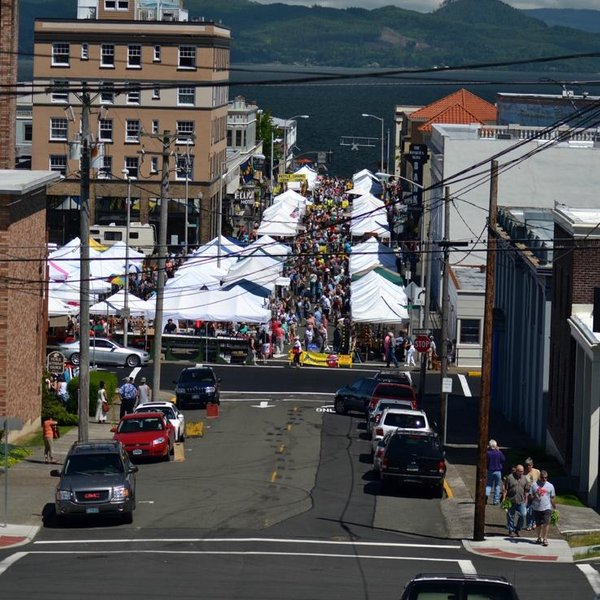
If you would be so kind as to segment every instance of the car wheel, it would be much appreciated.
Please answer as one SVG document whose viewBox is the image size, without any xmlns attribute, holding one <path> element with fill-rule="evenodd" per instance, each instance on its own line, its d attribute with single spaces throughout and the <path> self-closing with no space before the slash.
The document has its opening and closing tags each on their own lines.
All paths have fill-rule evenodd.
<svg viewBox="0 0 600 600">
<path fill-rule="evenodd" d="M 79 366 L 80 364 L 80 354 L 76 352 L 72 354 L 69 359 L 71 363 L 75 366 Z"/>
<path fill-rule="evenodd" d="M 124 524 L 129 524 L 133 523 L 133 513 L 134 512 L 130 511 L 122 514 L 122 520 Z"/>
<path fill-rule="evenodd" d="M 125 361 L 125 365 L 130 368 L 134 368 L 140 366 L 141 362 L 141 360 L 139 356 L 135 355 L 129 355 Z"/>
<path fill-rule="evenodd" d="M 334 405 L 335 411 L 337 414 L 346 414 L 347 412 L 344 402 L 342 398 L 336 398 L 335 401 Z"/>
<path fill-rule="evenodd" d="M 163 461 L 167 462 L 171 461 L 172 452 L 171 450 L 171 446 L 169 445 L 167 453 L 163 456 Z"/>
<path fill-rule="evenodd" d="M 179 442 L 182 443 L 185 441 L 185 435 L 184 430 L 182 430 L 179 437 Z"/>
</svg>

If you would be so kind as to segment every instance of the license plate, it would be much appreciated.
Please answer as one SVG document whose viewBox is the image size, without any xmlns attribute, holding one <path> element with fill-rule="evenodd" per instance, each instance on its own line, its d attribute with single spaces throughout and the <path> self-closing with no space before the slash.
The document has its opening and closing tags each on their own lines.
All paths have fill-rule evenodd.
<svg viewBox="0 0 600 600">
<path fill-rule="evenodd" d="M 192 400 L 198 400 L 200 399 L 200 395 L 198 394 L 193 394 L 192 396 Z"/>
<path fill-rule="evenodd" d="M 406 469 L 408 473 L 409 472 L 413 472 L 411 473 L 417 472 L 419 471 L 419 467 L 414 465 L 408 465 Z"/>
<path fill-rule="evenodd" d="M 93 507 L 89 507 L 87 508 L 86 509 L 86 514 L 98 514 L 99 512 L 99 508 Z"/>
<path fill-rule="evenodd" d="M 143 451 L 140 449 L 134 449 L 132 452 L 132 454 L 137 456 L 142 454 Z"/>
</svg>

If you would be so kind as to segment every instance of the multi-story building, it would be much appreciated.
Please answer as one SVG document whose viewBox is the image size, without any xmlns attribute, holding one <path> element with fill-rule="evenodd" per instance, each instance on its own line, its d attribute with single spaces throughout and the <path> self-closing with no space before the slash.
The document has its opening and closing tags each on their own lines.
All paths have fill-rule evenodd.
<svg viewBox="0 0 600 600">
<path fill-rule="evenodd" d="M 88 142 L 91 148 L 90 199 L 91 223 L 125 222 L 128 178 L 133 220 L 158 226 L 161 193 L 169 200 L 168 241 L 181 243 L 185 235 L 185 215 L 189 217 L 190 243 L 208 239 L 218 231 L 220 193 L 227 170 L 226 153 L 230 35 L 229 29 L 219 24 L 202 20 L 190 20 L 181 0 L 78 0 L 78 19 L 36 20 L 34 32 L 34 87 L 32 168 L 58 171 L 64 178 L 49 190 L 50 206 L 76 212 L 81 182 L 80 150 L 85 124 L 82 120 L 82 106 L 87 94 L 90 100 Z M 78 228 L 65 232 L 64 225 L 78 220 L 63 217 L 54 227 L 52 240 L 61 243 L 78 234 Z M 161 187 L 163 160 L 167 163 L 169 185 Z"/>
</svg>

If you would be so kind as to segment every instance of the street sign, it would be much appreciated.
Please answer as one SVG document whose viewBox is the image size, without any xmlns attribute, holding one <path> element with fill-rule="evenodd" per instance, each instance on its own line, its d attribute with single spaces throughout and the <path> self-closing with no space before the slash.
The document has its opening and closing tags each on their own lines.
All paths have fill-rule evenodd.
<svg viewBox="0 0 600 600">
<path fill-rule="evenodd" d="M 424 335 L 420 335 L 415 338 L 414 345 L 415 349 L 420 352 L 427 352 L 430 347 L 430 338 Z"/>
<path fill-rule="evenodd" d="M 446 377 L 442 379 L 442 392 L 445 393 L 452 393 L 452 383 L 453 381 L 451 377 Z"/>
<path fill-rule="evenodd" d="M 63 374 L 64 371 L 65 359 L 64 355 L 58 351 L 53 351 L 48 354 L 47 359 L 47 369 L 49 373 L 59 375 Z"/>
<path fill-rule="evenodd" d="M 278 176 L 277 180 L 279 183 L 296 182 L 303 182 L 307 179 L 305 174 L 282 174 Z"/>
</svg>

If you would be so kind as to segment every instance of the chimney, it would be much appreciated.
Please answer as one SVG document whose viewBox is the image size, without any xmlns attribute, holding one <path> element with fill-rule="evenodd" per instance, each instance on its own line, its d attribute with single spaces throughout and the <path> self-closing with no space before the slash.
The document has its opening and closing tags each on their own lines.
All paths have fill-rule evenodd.
<svg viewBox="0 0 600 600">
<path fill-rule="evenodd" d="M 3 133 L 3 142 L 0 146 L 0 169 L 14 169 L 16 160 L 16 96 L 17 74 L 18 28 L 18 0 L 0 0 L 0 87 L 7 95 L 0 104 L 0 129 Z"/>
</svg>

